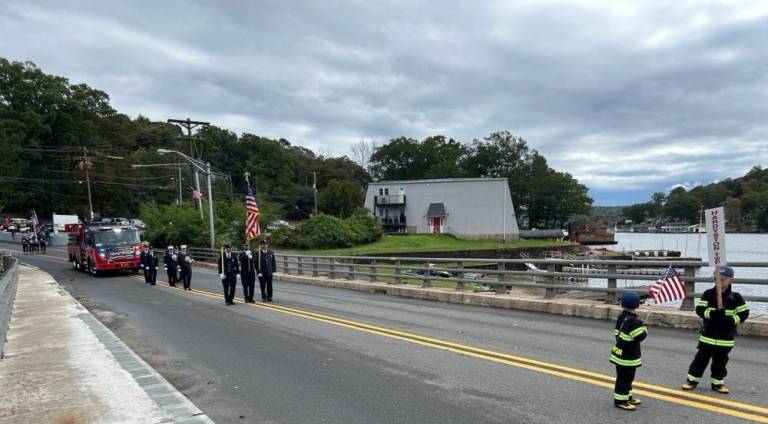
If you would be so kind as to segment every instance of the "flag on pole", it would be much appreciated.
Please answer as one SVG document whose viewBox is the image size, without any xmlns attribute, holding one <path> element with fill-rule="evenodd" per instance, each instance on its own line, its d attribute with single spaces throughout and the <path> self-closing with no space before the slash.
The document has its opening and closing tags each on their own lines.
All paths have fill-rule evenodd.
<svg viewBox="0 0 768 424">
<path fill-rule="evenodd" d="M 33 209 L 31 212 L 31 222 L 33 230 L 33 232 L 36 232 L 39 226 L 39 223 L 38 218 L 35 211 Z"/>
<path fill-rule="evenodd" d="M 683 300 L 686 296 L 686 290 L 684 282 L 680 278 L 679 273 L 671 265 L 665 272 L 660 279 L 656 280 L 653 285 L 649 288 L 649 294 L 654 300 L 655 304 L 659 304 L 677 300 Z"/>
<path fill-rule="evenodd" d="M 261 233 L 259 223 L 260 217 L 260 213 L 249 182 L 246 181 L 247 185 L 246 199 L 246 206 L 247 212 L 246 216 L 245 237 L 247 243 Z"/>
</svg>

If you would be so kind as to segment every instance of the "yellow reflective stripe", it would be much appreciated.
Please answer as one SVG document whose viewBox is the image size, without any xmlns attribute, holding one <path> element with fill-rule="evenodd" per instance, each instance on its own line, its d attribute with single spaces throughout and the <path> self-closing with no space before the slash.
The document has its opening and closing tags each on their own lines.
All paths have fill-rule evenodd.
<svg viewBox="0 0 768 424">
<path fill-rule="evenodd" d="M 724 385 L 724 380 L 720 380 L 713 378 L 711 378 L 711 384 L 715 385 L 720 386 Z"/>
<path fill-rule="evenodd" d="M 736 314 L 736 311 L 731 309 L 726 309 L 725 311 L 725 315 L 728 316 L 732 316 Z"/>
<path fill-rule="evenodd" d="M 617 335 L 619 335 L 619 330 L 614 330 L 614 334 Z"/>
<path fill-rule="evenodd" d="M 712 308 L 707 308 L 704 312 L 704 318 L 709 319 L 710 319 L 710 313 L 716 309 Z"/>
<path fill-rule="evenodd" d="M 618 335 L 621 339 L 626 341 L 630 341 L 630 342 L 634 340 L 634 336 L 633 338 L 631 335 L 621 332 Z"/>
<path fill-rule="evenodd" d="M 690 374 L 687 374 L 687 379 L 692 382 L 699 382 L 701 381 L 701 377 L 697 377 Z"/>
<path fill-rule="evenodd" d="M 707 337 L 702 335 L 699 339 L 700 342 L 714 346 L 721 347 L 733 347 L 735 344 L 734 340 L 721 340 Z"/>
<path fill-rule="evenodd" d="M 638 336 L 644 332 L 647 332 L 647 327 L 645 326 L 641 326 L 634 330 L 629 333 L 629 335 L 633 338 L 637 337 Z"/>
<path fill-rule="evenodd" d="M 620 401 L 625 401 L 629 400 L 630 396 L 631 395 L 624 395 L 616 393 L 614 393 L 614 399 Z"/>
<path fill-rule="evenodd" d="M 641 360 L 640 358 L 632 360 L 625 360 L 613 355 L 610 356 L 610 361 L 618 365 L 632 367 L 641 365 Z"/>
<path fill-rule="evenodd" d="M 743 304 L 735 308 L 736 313 L 739 313 L 750 310 L 747 304 Z"/>
<path fill-rule="evenodd" d="M 708 301 L 704 300 L 700 300 L 697 302 L 697 306 L 699 306 L 708 307 L 709 305 Z"/>
<path fill-rule="evenodd" d="M 737 315 L 733 315 L 732 317 L 734 321 L 734 322 L 737 326 L 741 321 L 741 318 Z"/>
</svg>

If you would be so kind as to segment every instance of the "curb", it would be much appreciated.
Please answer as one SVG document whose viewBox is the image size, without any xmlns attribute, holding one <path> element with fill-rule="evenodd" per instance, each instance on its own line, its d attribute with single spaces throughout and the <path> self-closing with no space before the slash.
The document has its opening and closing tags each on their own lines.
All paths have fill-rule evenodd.
<svg viewBox="0 0 768 424">
<path fill-rule="evenodd" d="M 376 294 L 383 294 L 408 298 L 429 300 L 450 303 L 520 310 L 611 321 L 615 321 L 623 309 L 618 306 L 599 302 L 576 299 L 546 299 L 529 295 L 480 293 L 458 291 L 454 289 L 428 288 L 382 283 L 372 283 L 359 280 L 334 279 L 277 273 L 274 276 L 281 281 L 324 287 L 338 288 Z M 645 323 L 653 326 L 684 329 L 697 330 L 701 328 L 701 319 L 692 311 L 681 311 L 677 309 L 662 306 L 642 309 L 640 314 L 651 312 Z M 739 325 L 737 334 L 747 336 L 768 337 L 768 316 L 759 316 Z"/>
</svg>

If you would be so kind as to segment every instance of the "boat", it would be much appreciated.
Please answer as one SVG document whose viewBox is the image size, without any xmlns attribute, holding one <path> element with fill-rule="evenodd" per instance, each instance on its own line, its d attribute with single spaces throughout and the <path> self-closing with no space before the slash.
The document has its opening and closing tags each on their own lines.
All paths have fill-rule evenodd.
<svg viewBox="0 0 768 424">
<path fill-rule="evenodd" d="M 619 243 L 615 239 L 615 233 L 604 223 L 599 218 L 596 222 L 576 222 L 569 224 L 569 236 L 570 240 L 584 245 L 610 245 Z"/>
</svg>

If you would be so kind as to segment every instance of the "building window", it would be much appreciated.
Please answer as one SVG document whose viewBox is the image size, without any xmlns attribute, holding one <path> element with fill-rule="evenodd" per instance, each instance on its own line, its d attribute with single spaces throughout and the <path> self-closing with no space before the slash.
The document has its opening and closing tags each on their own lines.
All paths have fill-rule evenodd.
<svg viewBox="0 0 768 424">
<path fill-rule="evenodd" d="M 381 187 L 379 190 L 379 195 L 383 195 L 384 193 L 383 189 Z"/>
<path fill-rule="evenodd" d="M 389 195 L 388 188 L 385 188 L 384 190 L 384 194 L 387 195 Z"/>
</svg>

